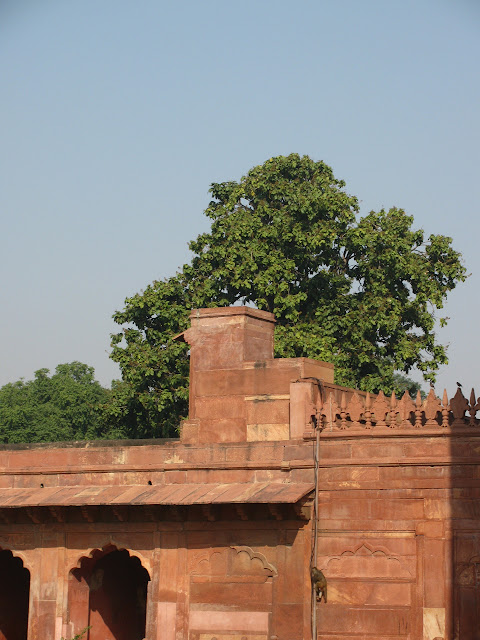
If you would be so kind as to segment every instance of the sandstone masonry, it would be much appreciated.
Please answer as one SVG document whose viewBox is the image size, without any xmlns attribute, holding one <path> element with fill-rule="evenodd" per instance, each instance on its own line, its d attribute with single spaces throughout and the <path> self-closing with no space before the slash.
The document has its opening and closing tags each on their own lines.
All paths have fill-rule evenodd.
<svg viewBox="0 0 480 640">
<path fill-rule="evenodd" d="M 178 440 L 72 443 L 2 447 L 0 451 L 0 640 L 56 640 L 71 638 L 89 625 L 88 640 L 304 640 L 312 638 L 312 615 L 316 619 L 317 637 L 327 640 L 472 640 L 480 637 L 480 427 L 476 415 L 480 405 L 473 392 L 468 401 L 459 390 L 453 398 L 438 399 L 433 390 L 425 401 L 374 396 L 333 384 L 333 365 L 304 358 L 273 359 L 273 315 L 245 307 L 193 310 L 190 328 L 177 338 L 188 341 L 191 351 L 190 413 Z M 310 576 L 316 534 L 316 564 L 328 580 L 328 602 L 315 603 Z"/>
</svg>

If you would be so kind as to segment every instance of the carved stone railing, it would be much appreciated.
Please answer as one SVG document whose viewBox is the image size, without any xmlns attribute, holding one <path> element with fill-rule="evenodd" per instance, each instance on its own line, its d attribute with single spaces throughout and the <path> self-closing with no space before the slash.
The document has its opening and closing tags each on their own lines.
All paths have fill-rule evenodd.
<svg viewBox="0 0 480 640">
<path fill-rule="evenodd" d="M 334 431 L 358 431 L 422 430 L 456 430 L 460 428 L 478 428 L 480 433 L 480 420 L 475 416 L 480 409 L 480 398 L 477 399 L 473 388 L 468 401 L 464 396 L 460 387 L 450 400 L 445 389 L 441 400 L 432 388 L 424 400 L 418 391 L 414 401 L 406 391 L 401 399 L 397 399 L 394 393 L 388 398 L 381 390 L 376 396 L 366 393 L 365 395 L 355 392 L 347 397 L 346 393 L 341 394 L 340 399 L 331 392 L 327 393 L 324 400 L 317 401 L 315 420 L 316 424 L 323 432 Z M 304 437 L 308 438 L 314 436 L 314 424 L 307 425 Z"/>
</svg>

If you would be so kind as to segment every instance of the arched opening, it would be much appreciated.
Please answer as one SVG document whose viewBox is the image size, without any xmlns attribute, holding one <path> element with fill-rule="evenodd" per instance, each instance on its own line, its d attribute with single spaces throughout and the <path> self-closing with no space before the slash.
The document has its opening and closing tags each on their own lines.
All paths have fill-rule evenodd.
<svg viewBox="0 0 480 640">
<path fill-rule="evenodd" d="M 111 550 L 95 551 L 92 558 L 84 558 L 79 569 L 73 570 L 70 588 L 70 619 L 75 622 L 75 632 L 89 625 L 88 640 L 141 640 L 145 639 L 146 619 L 147 587 L 150 577 L 138 558 L 130 555 L 126 549 L 120 550 L 114 548 Z"/>
<path fill-rule="evenodd" d="M 0 640 L 27 640 L 30 584 L 30 572 L 24 567 L 21 559 L 13 555 L 11 551 L 1 550 L 0 556 Z"/>
</svg>

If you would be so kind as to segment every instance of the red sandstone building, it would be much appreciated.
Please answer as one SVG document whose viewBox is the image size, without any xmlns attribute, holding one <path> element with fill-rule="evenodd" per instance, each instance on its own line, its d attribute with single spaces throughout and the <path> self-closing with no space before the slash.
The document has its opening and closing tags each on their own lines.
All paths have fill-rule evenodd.
<svg viewBox="0 0 480 640">
<path fill-rule="evenodd" d="M 426 401 L 375 397 L 334 386 L 332 365 L 305 359 L 273 359 L 273 316 L 257 310 L 238 307 L 193 311 L 191 328 L 183 335 L 191 347 L 190 415 L 179 440 L 81 443 L 4 447 L 0 452 L 0 640 L 67 640 L 89 625 L 88 640 L 309 640 L 316 625 L 318 638 L 333 640 L 472 640 L 480 638 L 480 492 L 478 403 L 473 393 L 468 403 L 459 390 L 451 400 L 445 395 L 441 403 L 432 391 Z M 328 583 L 328 601 L 314 602 L 309 571 L 313 564 L 323 571 Z"/>
</svg>

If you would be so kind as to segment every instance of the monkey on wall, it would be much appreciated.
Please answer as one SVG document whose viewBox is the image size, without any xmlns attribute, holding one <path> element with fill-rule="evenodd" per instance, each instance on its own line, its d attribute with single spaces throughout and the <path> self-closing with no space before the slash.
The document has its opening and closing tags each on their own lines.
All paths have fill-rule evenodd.
<svg viewBox="0 0 480 640">
<path fill-rule="evenodd" d="M 311 576 L 312 584 L 315 590 L 317 603 L 321 601 L 323 597 L 325 603 L 327 603 L 327 582 L 325 577 L 322 571 L 315 567 L 312 567 L 311 572 Z"/>
</svg>

